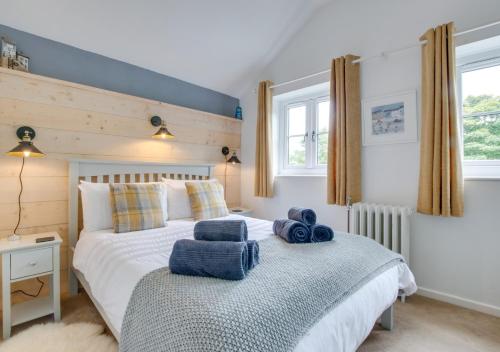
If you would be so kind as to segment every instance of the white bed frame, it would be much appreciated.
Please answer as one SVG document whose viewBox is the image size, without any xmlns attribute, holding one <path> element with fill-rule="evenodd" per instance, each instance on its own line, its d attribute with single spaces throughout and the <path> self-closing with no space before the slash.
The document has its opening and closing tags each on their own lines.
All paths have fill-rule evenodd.
<svg viewBox="0 0 500 352">
<path fill-rule="evenodd" d="M 119 333 L 113 329 L 103 309 L 93 296 L 87 282 L 81 273 L 72 267 L 74 249 L 80 233 L 81 215 L 80 195 L 78 186 L 81 180 L 92 182 L 106 183 L 115 182 L 152 182 L 161 181 L 161 178 L 202 180 L 212 178 L 213 176 L 214 165 L 208 164 L 199 164 L 195 165 L 122 161 L 92 160 L 69 160 L 69 219 L 68 232 L 70 250 L 68 254 L 70 266 L 69 275 L 69 291 L 72 296 L 78 293 L 78 281 L 91 299 L 112 333 L 118 341 Z"/>
<path fill-rule="evenodd" d="M 78 281 L 92 301 L 115 338 L 119 341 L 119 334 L 112 326 L 103 308 L 93 296 L 84 275 L 72 267 L 74 249 L 80 233 L 80 218 L 81 211 L 79 190 L 78 186 L 81 180 L 92 182 L 152 182 L 161 181 L 162 177 L 173 179 L 208 179 L 213 177 L 214 165 L 207 164 L 199 165 L 191 165 L 156 163 L 121 161 L 70 160 L 69 165 L 69 224 L 68 228 L 70 245 L 69 258 L 70 267 L 69 274 L 69 291 L 72 296 L 78 293 Z M 393 330 L 393 305 L 382 314 L 380 321 L 382 327 L 388 330 Z"/>
</svg>

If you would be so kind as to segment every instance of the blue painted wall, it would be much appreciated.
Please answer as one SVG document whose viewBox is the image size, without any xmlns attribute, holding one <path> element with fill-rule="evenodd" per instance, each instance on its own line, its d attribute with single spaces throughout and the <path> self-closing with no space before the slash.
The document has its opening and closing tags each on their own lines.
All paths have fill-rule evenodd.
<svg viewBox="0 0 500 352">
<path fill-rule="evenodd" d="M 0 36 L 3 36 L 16 43 L 18 51 L 21 51 L 30 58 L 30 72 L 41 75 L 141 97 L 169 103 L 208 112 L 234 117 L 235 109 L 240 104 L 237 98 L 195 85 L 133 65 L 47 39 L 21 31 L 0 24 Z"/>
</svg>

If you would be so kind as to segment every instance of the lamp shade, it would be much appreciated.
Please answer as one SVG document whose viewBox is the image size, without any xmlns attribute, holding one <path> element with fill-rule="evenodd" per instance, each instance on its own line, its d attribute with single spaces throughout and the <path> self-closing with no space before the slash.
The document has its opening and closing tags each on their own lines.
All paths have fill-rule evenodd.
<svg viewBox="0 0 500 352">
<path fill-rule="evenodd" d="M 236 163 L 240 164 L 241 162 L 238 158 L 235 151 L 234 153 L 233 151 L 233 155 L 226 161 L 233 164 L 238 164 Z"/>
<path fill-rule="evenodd" d="M 43 153 L 30 142 L 21 141 L 18 146 L 17 146 L 8 152 L 5 154 L 9 156 L 20 157 L 43 157 L 46 155 Z"/>
<path fill-rule="evenodd" d="M 21 132 L 24 132 L 22 139 L 16 147 L 6 153 L 7 156 L 20 157 L 43 157 L 46 155 L 41 151 L 36 147 L 35 147 L 32 141 L 31 135 L 34 135 L 34 131 L 23 126 L 24 130 Z"/>
<path fill-rule="evenodd" d="M 152 136 L 152 138 L 159 139 L 172 139 L 176 137 L 167 129 L 166 124 L 164 120 L 158 116 L 152 116 L 150 120 L 151 124 L 156 127 L 160 126 L 159 130 Z"/>
<path fill-rule="evenodd" d="M 158 131 L 152 136 L 152 138 L 159 139 L 172 139 L 176 137 L 171 133 L 169 131 L 165 125 L 162 125 Z"/>
</svg>

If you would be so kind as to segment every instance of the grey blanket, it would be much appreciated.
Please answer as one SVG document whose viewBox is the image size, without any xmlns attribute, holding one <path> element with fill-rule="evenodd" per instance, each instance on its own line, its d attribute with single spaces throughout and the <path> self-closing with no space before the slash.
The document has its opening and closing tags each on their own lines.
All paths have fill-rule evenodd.
<svg viewBox="0 0 500 352">
<path fill-rule="evenodd" d="M 276 237 L 260 241 L 260 264 L 250 271 L 246 279 L 239 281 L 228 281 L 219 279 L 194 277 L 171 274 L 168 268 L 159 269 L 148 274 L 137 284 L 128 305 L 121 331 L 120 352 L 197 351 L 292 351 L 306 332 L 328 312 L 378 274 L 403 261 L 402 257 L 363 237 L 338 233 L 332 242 L 301 244 L 290 244 Z"/>
</svg>

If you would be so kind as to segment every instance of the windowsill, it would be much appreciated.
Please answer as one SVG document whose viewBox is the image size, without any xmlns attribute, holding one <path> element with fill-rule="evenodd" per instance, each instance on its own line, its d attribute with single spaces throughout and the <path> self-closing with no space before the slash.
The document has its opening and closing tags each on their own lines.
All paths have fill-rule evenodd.
<svg viewBox="0 0 500 352">
<path fill-rule="evenodd" d="M 274 176 L 276 178 L 325 178 L 328 176 L 325 174 L 279 174 Z M 464 181 L 500 181 L 500 176 L 483 176 L 485 177 L 477 176 L 466 176 L 468 177 L 464 177 Z"/>
<path fill-rule="evenodd" d="M 466 176 L 465 178 L 464 176 L 464 181 L 500 181 L 500 176 Z"/>
<path fill-rule="evenodd" d="M 284 178 L 291 177 L 289 178 L 304 177 L 311 177 L 315 178 L 322 177 L 326 178 L 328 176 L 325 174 L 277 174 L 279 175 L 275 175 L 275 177 L 280 178 Z"/>
<path fill-rule="evenodd" d="M 500 160 L 464 160 L 463 165 L 463 174 L 465 180 L 488 181 L 493 181 L 500 180 Z"/>
</svg>

